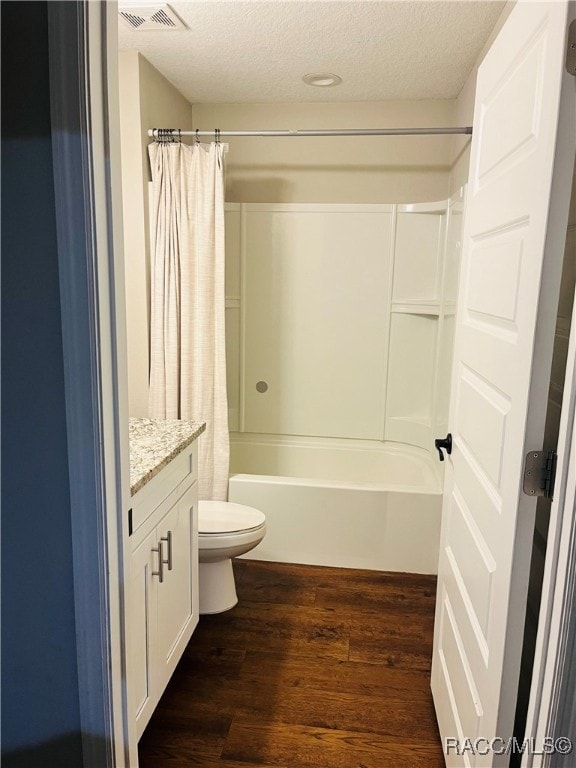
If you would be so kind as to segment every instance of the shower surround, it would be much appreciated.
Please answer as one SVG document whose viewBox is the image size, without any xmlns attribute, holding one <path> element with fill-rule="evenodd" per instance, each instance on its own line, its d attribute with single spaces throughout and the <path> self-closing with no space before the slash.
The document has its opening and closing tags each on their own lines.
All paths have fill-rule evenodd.
<svg viewBox="0 0 576 768">
<path fill-rule="evenodd" d="M 442 476 L 432 440 L 446 433 L 463 196 L 463 190 L 450 200 L 412 204 L 226 204 L 226 317 L 231 469 L 229 500 L 258 507 L 267 515 L 268 536 L 250 555 L 268 560 L 428 573 L 436 570 L 440 524 Z"/>
</svg>

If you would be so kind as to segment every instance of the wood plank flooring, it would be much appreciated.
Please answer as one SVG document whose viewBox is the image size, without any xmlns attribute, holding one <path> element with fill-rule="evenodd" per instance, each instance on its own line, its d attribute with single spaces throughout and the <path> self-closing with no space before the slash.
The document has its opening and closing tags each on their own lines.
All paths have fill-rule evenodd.
<svg viewBox="0 0 576 768">
<path fill-rule="evenodd" d="M 203 617 L 138 746 L 141 768 L 183 768 L 187 766 L 226 768 L 443 768 L 444 762 L 429 686 L 436 577 L 240 560 L 234 562 L 239 603 L 231 612 Z"/>
</svg>

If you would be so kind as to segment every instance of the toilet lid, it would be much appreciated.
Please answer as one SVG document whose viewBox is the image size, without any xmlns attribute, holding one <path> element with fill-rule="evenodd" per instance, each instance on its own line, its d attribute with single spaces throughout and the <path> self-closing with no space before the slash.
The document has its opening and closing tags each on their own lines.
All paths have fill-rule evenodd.
<svg viewBox="0 0 576 768">
<path fill-rule="evenodd" d="M 231 502 L 213 501 L 200 501 L 198 507 L 199 511 L 198 518 L 198 529 L 200 534 L 206 534 L 229 533 L 247 531 L 260 527 L 265 523 L 265 516 L 261 511 L 251 507 Z"/>
</svg>

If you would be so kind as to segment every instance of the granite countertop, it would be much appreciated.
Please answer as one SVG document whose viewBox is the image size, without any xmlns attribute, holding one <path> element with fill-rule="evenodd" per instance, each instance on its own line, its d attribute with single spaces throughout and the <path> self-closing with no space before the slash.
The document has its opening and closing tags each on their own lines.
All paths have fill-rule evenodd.
<svg viewBox="0 0 576 768">
<path fill-rule="evenodd" d="M 135 494 L 165 466 L 180 453 L 204 431 L 206 426 L 204 422 L 196 422 L 177 420 L 166 420 L 142 418 L 130 418 L 129 430 L 130 452 L 130 477 L 131 495 Z"/>
</svg>

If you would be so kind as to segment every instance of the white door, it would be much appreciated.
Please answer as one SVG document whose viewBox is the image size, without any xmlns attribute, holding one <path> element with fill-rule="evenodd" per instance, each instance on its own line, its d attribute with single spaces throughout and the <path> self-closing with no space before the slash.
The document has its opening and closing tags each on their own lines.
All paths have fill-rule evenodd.
<svg viewBox="0 0 576 768">
<path fill-rule="evenodd" d="M 560 109 L 561 89 L 575 86 L 564 73 L 567 2 L 527 2 L 519 1 L 485 59 L 478 75 L 456 339 L 450 426 L 454 442 L 453 454 L 447 459 L 432 674 L 432 691 L 448 766 L 508 765 L 509 757 L 495 754 L 482 739 L 508 738 L 512 732 L 520 657 L 535 500 L 522 493 L 523 462 L 526 451 L 541 448 L 546 403 L 555 313 L 570 186 L 576 128 Z"/>
</svg>

